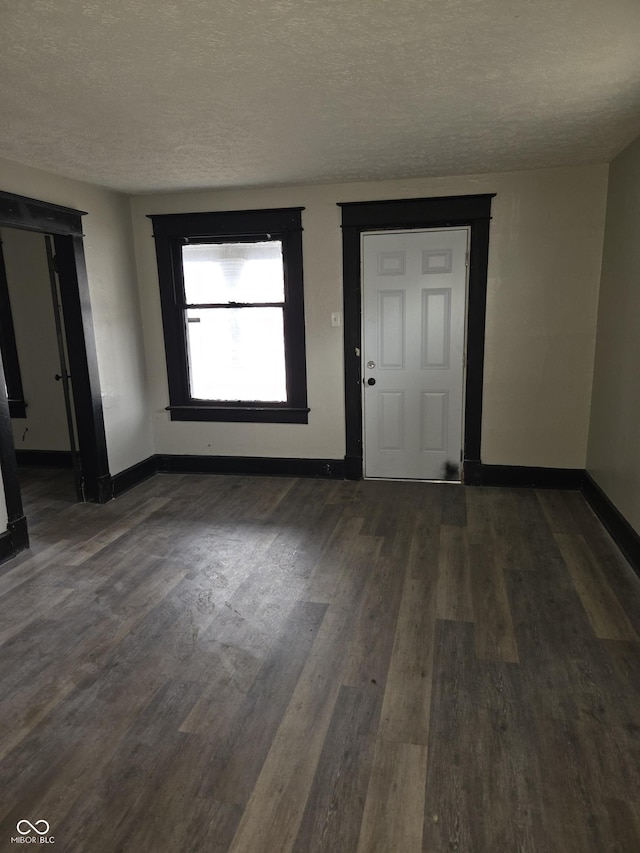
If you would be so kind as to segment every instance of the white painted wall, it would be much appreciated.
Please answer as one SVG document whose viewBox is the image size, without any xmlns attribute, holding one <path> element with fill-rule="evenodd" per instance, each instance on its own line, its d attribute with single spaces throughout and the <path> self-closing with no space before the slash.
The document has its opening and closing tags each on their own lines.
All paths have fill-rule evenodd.
<svg viewBox="0 0 640 853">
<path fill-rule="evenodd" d="M 491 229 L 488 292 L 482 451 L 484 463 L 579 468 L 585 465 L 607 177 L 607 165 L 449 178 L 303 187 L 189 192 L 135 197 L 131 200 L 156 453 L 324 458 L 342 458 L 345 452 L 342 329 L 330 327 L 330 312 L 342 310 L 342 250 L 339 202 L 496 192 Z M 148 214 L 296 206 L 303 206 L 303 238 L 309 406 L 309 425 L 237 424 L 171 422 L 167 412 L 168 394 L 154 243 Z"/>
<path fill-rule="evenodd" d="M 34 232 L 5 228 L 0 231 L 3 247 L 9 294 L 26 409 L 26 418 L 12 418 L 14 441 L 16 449 L 69 451 L 70 445 L 65 410 L 62 382 L 55 381 L 55 375 L 61 372 L 44 236 Z"/>
<path fill-rule="evenodd" d="M 83 217 L 84 241 L 101 384 L 104 395 L 104 415 L 110 471 L 115 474 L 153 454 L 154 450 L 147 400 L 147 390 L 140 315 L 131 232 L 131 220 L 128 199 L 121 194 L 0 159 L 0 186 L 2 190 L 87 211 L 88 215 Z"/>
<path fill-rule="evenodd" d="M 593 393 L 587 463 L 587 470 L 617 508 L 640 534 L 640 137 L 610 163 L 610 171 L 598 320 Z"/>
</svg>

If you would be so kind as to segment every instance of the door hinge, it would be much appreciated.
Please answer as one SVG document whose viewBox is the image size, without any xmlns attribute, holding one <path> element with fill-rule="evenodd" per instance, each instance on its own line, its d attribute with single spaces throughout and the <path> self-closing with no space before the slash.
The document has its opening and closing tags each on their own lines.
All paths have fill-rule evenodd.
<svg viewBox="0 0 640 853">
<path fill-rule="evenodd" d="M 470 256 L 470 252 L 468 251 L 466 251 L 465 256 L 465 266 L 467 267 L 469 266 Z"/>
</svg>

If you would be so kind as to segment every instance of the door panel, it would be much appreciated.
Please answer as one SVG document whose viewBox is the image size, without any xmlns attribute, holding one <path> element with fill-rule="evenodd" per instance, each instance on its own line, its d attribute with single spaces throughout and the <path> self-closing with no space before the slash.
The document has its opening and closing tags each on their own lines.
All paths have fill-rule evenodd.
<svg viewBox="0 0 640 853">
<path fill-rule="evenodd" d="M 449 396 L 447 391 L 422 392 L 422 438 L 421 451 L 426 452 L 446 452 L 448 448 L 448 422 Z"/>
<path fill-rule="evenodd" d="M 438 289 L 428 290 L 422 289 L 422 352 L 421 367 L 425 369 L 434 368 L 449 369 L 450 351 L 451 319 L 451 289 Z"/>
<path fill-rule="evenodd" d="M 381 369 L 404 369 L 405 337 L 405 295 L 403 291 L 392 292 L 386 291 L 378 291 L 378 308 L 379 323 L 378 327 L 379 339 L 378 351 L 379 355 L 379 365 Z"/>
<path fill-rule="evenodd" d="M 468 228 L 376 233 L 363 234 L 363 392 L 365 477 L 414 479 L 459 479 L 463 429 L 464 341 L 466 299 Z"/>
<path fill-rule="evenodd" d="M 393 450 L 400 451 L 404 450 L 404 393 L 400 391 L 383 391 L 378 394 L 378 422 L 377 434 L 379 442 L 378 450 Z"/>
</svg>

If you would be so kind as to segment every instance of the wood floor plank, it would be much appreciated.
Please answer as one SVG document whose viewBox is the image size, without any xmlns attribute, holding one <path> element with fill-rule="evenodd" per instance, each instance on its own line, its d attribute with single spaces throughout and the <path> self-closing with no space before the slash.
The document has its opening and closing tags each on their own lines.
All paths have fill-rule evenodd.
<svg viewBox="0 0 640 853">
<path fill-rule="evenodd" d="M 540 496 L 545 492 L 536 492 L 532 490 L 521 490 L 517 505 L 520 518 L 520 525 L 513 538 L 518 542 L 519 553 L 523 554 L 522 561 L 529 570 L 540 572 L 542 569 L 547 575 L 564 574 L 564 563 L 560 554 L 547 516 L 540 503 Z"/>
<path fill-rule="evenodd" d="M 604 822 L 598 818 L 598 795 L 589 774 L 589 766 L 585 759 L 589 744 L 582 739 L 574 721 L 553 719 L 544 717 L 537 720 L 539 746 L 538 751 L 541 771 L 550 784 L 543 790 L 544 816 L 557 849 L 596 851 L 607 849 L 608 841 L 605 835 Z"/>
<path fill-rule="evenodd" d="M 107 678 L 88 675 L 63 696 L 58 694 L 56 702 L 51 704 L 46 714 L 33 721 L 35 728 L 16 748 L 0 761 L 0 803 L 5 809 L 0 808 L 0 815 L 5 815 L 14 797 L 19 802 L 36 801 L 45 807 L 50 797 L 56 808 L 56 818 L 60 820 L 96 777 L 101 776 L 104 765 L 110 758 L 139 716 L 164 686 L 166 678 L 150 667 L 130 669 L 117 665 L 109 669 Z"/>
<path fill-rule="evenodd" d="M 102 768 L 102 772 L 83 793 L 82 802 L 76 801 L 80 808 L 68 814 L 57 830 L 64 839 L 81 838 L 81 849 L 96 849 L 107 835 L 113 848 L 128 846 L 130 834 L 136 829 L 140 812 L 140 806 L 148 790 L 147 785 L 156 788 L 171 768 L 189 736 L 180 734 L 179 725 L 202 691 L 202 684 L 169 680 L 142 711 Z M 109 808 L 118 819 L 110 824 L 105 820 L 105 803 L 109 803 Z M 153 819 L 147 823 L 147 835 L 153 828 Z"/>
<path fill-rule="evenodd" d="M 598 565 L 582 535 L 556 534 L 556 539 L 577 591 L 597 637 L 603 639 L 637 641 L 639 638 L 627 617 L 625 611 Z"/>
<path fill-rule="evenodd" d="M 475 669 L 472 664 L 474 656 L 473 625 L 439 620 L 434 636 L 434 665 L 432 705 L 433 715 L 430 720 L 429 755 L 425 792 L 422 849 L 435 853 L 446 850 L 469 850 L 480 849 L 474 832 L 478 830 L 481 807 L 472 796 L 467 799 L 467 791 L 479 780 L 474 760 L 474 746 L 468 742 L 476 737 L 476 693 L 468 681 L 474 679 Z"/>
<path fill-rule="evenodd" d="M 360 606 L 354 609 L 353 616 L 354 633 L 349 649 L 345 654 L 346 667 L 343 681 L 345 685 L 357 687 L 368 684 L 376 685 L 380 692 L 384 692 L 394 639 L 394 629 L 396 624 L 404 583 L 403 573 L 399 571 L 396 561 L 383 557 L 377 557 L 372 562 L 370 575 L 367 580 Z"/>
<path fill-rule="evenodd" d="M 562 562 L 546 516 L 540 504 L 537 492 L 530 489 L 492 489 L 487 492 L 487 510 L 492 536 L 496 544 L 498 558 L 505 571 L 536 571 L 543 564 L 547 572 L 562 567 Z"/>
<path fill-rule="evenodd" d="M 386 684 L 379 734 L 381 739 L 410 744 L 427 745 L 429 734 L 433 654 L 433 635 L 435 627 L 435 607 L 436 577 L 425 580 L 407 580 L 403 592 L 396 628 L 394 644 Z"/>
<path fill-rule="evenodd" d="M 613 541 L 609 534 L 588 506 L 584 510 L 588 518 L 588 524 L 581 525 L 581 531 L 599 566 L 613 588 L 624 610 L 636 633 L 640 636 L 640 588 L 637 582 L 637 575 Z"/>
<path fill-rule="evenodd" d="M 568 571 L 565 567 L 564 576 L 554 576 L 553 580 L 545 573 L 509 572 L 505 575 L 514 626 L 518 640 L 521 658 L 529 665 L 534 661 L 546 666 L 551 666 L 556 662 L 563 664 L 567 658 L 574 659 L 585 654 L 585 649 L 593 649 L 593 631 Z"/>
<path fill-rule="evenodd" d="M 207 735 L 214 731 L 216 738 L 226 737 L 230 731 L 244 701 L 247 693 L 259 673 L 263 660 L 247 649 L 224 642 L 218 642 L 216 650 L 210 649 L 208 660 L 210 671 L 205 690 L 181 725 L 180 730 L 185 733 Z"/>
<path fill-rule="evenodd" d="M 86 540 L 81 545 L 67 549 L 66 562 L 70 565 L 81 565 L 85 560 L 94 555 L 124 534 L 134 525 L 142 522 L 156 511 L 168 503 L 168 499 L 162 498 L 152 498 L 136 510 L 134 517 L 117 522 Z"/>
<path fill-rule="evenodd" d="M 278 642 L 261 668 L 235 718 L 229 735 L 216 752 L 209 771 L 203 776 L 198 795 L 208 797 L 220 802 L 243 804 L 247 803 L 306 661 L 326 609 L 325 605 L 300 602 L 293 609 Z"/>
<path fill-rule="evenodd" d="M 416 510 L 415 515 L 415 520 L 411 534 L 411 538 L 409 554 L 409 571 L 412 578 L 417 579 L 425 575 L 432 575 L 439 561 L 441 542 L 441 506 L 440 502 L 431 501 L 427 506 Z"/>
<path fill-rule="evenodd" d="M 574 493 L 566 491 L 552 490 L 539 490 L 538 499 L 542 507 L 551 531 L 555 534 L 580 534 L 580 525 L 573 510 L 573 499 Z"/>
<path fill-rule="evenodd" d="M 640 731 L 640 711 L 634 686 L 640 682 L 640 660 L 637 643 L 614 641 L 598 641 L 597 645 L 598 657 L 592 654 L 589 669 L 589 679 L 579 696 L 576 716 L 581 720 L 595 720 L 603 730 L 602 739 L 607 739 L 609 729 L 616 731 L 616 742 L 623 744 L 630 754 L 635 750 L 633 734 Z M 633 790 L 633 786 L 627 786 L 627 790 Z"/>
<path fill-rule="evenodd" d="M 74 594 L 73 586 L 63 587 L 46 587 L 36 581 L 22 584 L 12 597 L 12 609 L 4 615 L 3 622 L 0 628 L 0 645 L 6 643 L 14 634 L 24 630 L 31 623 L 49 618 L 51 612 L 61 605 L 65 599 Z M 25 621 L 25 612 L 29 613 L 29 620 Z"/>
<path fill-rule="evenodd" d="M 591 782 L 589 788 L 594 804 L 603 803 L 610 799 L 625 801 L 628 797 L 630 791 L 636 791 L 640 782 L 640 765 L 632 757 L 639 758 L 639 751 L 633 739 L 628 737 L 629 728 L 620 730 L 616 725 L 604 725 L 598 717 L 581 714 L 575 725 L 575 734 L 579 758 L 585 769 L 585 775 Z"/>
<path fill-rule="evenodd" d="M 477 657 L 482 660 L 492 659 L 515 662 L 519 660 L 518 649 L 507 592 L 503 567 L 496 555 L 495 545 L 488 542 L 486 544 L 469 546 L 469 556 Z"/>
<path fill-rule="evenodd" d="M 344 687 L 340 689 L 305 810 L 293 849 L 294 853 L 333 853 L 337 850 L 348 853 L 357 849 L 364 806 L 375 744 L 375 736 L 381 705 L 382 692 L 369 685 L 365 687 Z"/>
<path fill-rule="evenodd" d="M 523 520 L 519 511 L 521 500 L 515 501 L 511 490 L 491 489 L 486 492 L 486 521 L 488 529 L 488 533 L 496 549 L 496 556 L 504 570 L 530 569 L 529 550 L 521 548 L 522 537 L 517 534 L 522 532 Z"/>
<path fill-rule="evenodd" d="M 87 677 L 105 666 L 107 678 L 114 666 L 127 666 L 158 646 L 158 638 L 172 626 L 176 618 L 176 608 L 164 599 L 182 577 L 171 568 L 169 581 L 159 572 L 154 577 L 153 588 L 146 587 L 144 601 L 133 605 L 125 620 L 114 623 L 109 619 L 103 619 L 99 608 L 82 606 L 80 602 L 64 601 L 70 608 L 61 607 L 56 619 L 39 622 L 23 636 L 17 635 L 8 642 L 16 647 L 16 655 L 4 656 L 0 663 L 0 671 L 6 663 L 7 670 L 0 676 L 7 687 L 11 682 L 19 686 L 0 700 L 0 714 L 7 722 L 0 745 L 0 755 L 6 755 Z M 65 650 L 65 656 L 59 661 L 55 649 L 50 646 L 50 638 L 54 633 Z M 148 560 L 147 571 L 158 569 L 158 560 Z M 36 677 L 37 673 L 49 673 L 55 666 L 55 677 Z M 145 574 L 139 564 L 138 580 Z M 24 679 L 30 672 L 31 678 Z"/>
<path fill-rule="evenodd" d="M 339 693 L 343 671 L 342 649 L 349 644 L 353 631 L 349 612 L 341 608 L 327 611 L 290 703 L 267 756 L 230 848 L 231 853 L 243 853 L 248 850 L 265 851 L 277 850 L 286 853 L 292 849 L 296 839 Z"/>
<path fill-rule="evenodd" d="M 458 527 L 442 524 L 440 531 L 436 617 L 440 619 L 471 622 L 474 620 L 472 594 L 471 575 L 469 561 L 469 549 L 466 530 Z"/>
<path fill-rule="evenodd" d="M 299 481 L 297 486 L 291 489 L 271 520 L 278 525 L 278 535 L 264 556 L 271 562 L 286 567 L 297 576 L 307 578 L 315 567 L 342 515 L 342 507 L 326 503 L 326 498 L 333 492 L 328 492 L 325 481 Z"/>
<path fill-rule="evenodd" d="M 425 785 L 428 747 L 411 743 L 391 742 L 381 738 L 377 741 L 362 822 L 357 853 L 419 853 L 422 849 Z"/>
<path fill-rule="evenodd" d="M 612 853 L 625 853 L 632 850 L 640 850 L 640 820 L 636 803 L 623 800 L 610 799 L 605 802 L 605 809 L 608 826 L 606 836 L 609 840 L 609 848 Z"/>
<path fill-rule="evenodd" d="M 465 527 L 467 523 L 467 513 L 465 495 L 465 489 L 459 484 L 444 484 L 441 486 L 442 494 L 442 512 L 441 519 L 443 524 L 452 526 Z"/>
<path fill-rule="evenodd" d="M 491 504 L 493 489 L 481 487 L 464 489 L 464 493 L 467 525 L 466 525 L 467 537 L 470 545 L 481 544 L 491 538 L 491 526 L 489 514 L 489 508 Z"/>
<path fill-rule="evenodd" d="M 377 557 L 378 537 L 361 536 L 355 549 L 345 548 L 342 555 L 333 547 L 324 554 L 321 563 L 326 566 L 334 593 L 285 715 L 265 761 L 231 847 L 231 851 L 260 850 L 278 850 L 286 853 L 294 844 L 304 812 L 331 719 L 349 659 L 348 649 L 352 647 L 359 630 L 352 614 L 364 597 L 369 577 L 368 566 Z M 357 519 L 355 529 L 360 530 L 361 520 Z M 345 522 L 344 530 L 350 532 L 349 522 Z M 345 606 L 348 599 L 355 607 Z M 341 568 L 336 574 L 336 560 Z"/>
<path fill-rule="evenodd" d="M 36 551 L 32 548 L 15 558 L 4 563 L 0 568 L 0 597 L 19 587 L 35 578 L 40 572 L 44 571 L 61 559 L 69 546 L 69 540 L 63 539 Z"/>
<path fill-rule="evenodd" d="M 308 582 L 306 596 L 306 600 L 329 604 L 332 600 L 333 593 L 342 578 L 344 567 L 348 565 L 354 553 L 360 548 L 365 547 L 367 542 L 373 542 L 377 545 L 379 541 L 376 537 L 361 535 L 364 519 L 343 513 L 331 534 L 328 542 Z"/>
<path fill-rule="evenodd" d="M 551 851 L 542 821 L 541 772 L 537 762 L 538 745 L 533 716 L 529 714 L 519 666 L 498 661 L 477 662 L 474 653 L 475 643 L 472 624 L 440 620 L 436 632 L 433 694 L 425 807 L 423 847 L 424 851 L 473 850 L 502 850 Z"/>
</svg>

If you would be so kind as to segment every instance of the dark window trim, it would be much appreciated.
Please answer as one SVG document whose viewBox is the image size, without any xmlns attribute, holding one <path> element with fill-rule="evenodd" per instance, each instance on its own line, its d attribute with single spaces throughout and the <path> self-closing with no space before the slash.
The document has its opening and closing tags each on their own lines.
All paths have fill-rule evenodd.
<svg viewBox="0 0 640 853">
<path fill-rule="evenodd" d="M 347 203 L 341 203 L 343 239 L 343 268 L 346 447 L 345 469 L 347 478 L 361 479 L 363 472 L 361 358 L 361 235 L 368 231 L 467 226 L 471 229 L 467 318 L 467 363 L 466 370 L 463 474 L 465 483 L 472 484 L 476 481 L 480 467 L 483 377 L 489 233 L 491 201 L 495 193 L 490 194 Z"/>
<path fill-rule="evenodd" d="M 204 421 L 290 423 L 308 423 L 303 284 L 301 207 L 256 210 L 179 214 L 149 215 L 152 220 L 156 249 L 170 403 L 167 408 L 173 421 Z M 185 304 L 181 247 L 186 244 L 209 242 L 254 242 L 263 239 L 281 240 L 283 245 L 285 294 L 284 315 L 285 354 L 287 375 L 287 404 L 243 401 L 201 401 L 191 397 L 188 376 L 187 343 L 184 320 Z M 244 307 L 238 304 L 227 307 Z"/>
<path fill-rule="evenodd" d="M 209 421 L 232 422 L 275 423 L 291 423 L 296 424 L 308 422 L 308 408 L 278 407 L 268 408 L 260 406 L 250 407 L 243 404 L 231 404 L 222 406 L 204 405 L 198 406 L 171 406 L 167 407 L 173 421 Z"/>
<path fill-rule="evenodd" d="M 3 249 L 2 240 L 0 240 L 0 346 L 7 390 L 9 410 L 11 418 L 26 418 L 26 407 L 20 369 L 6 270 Z"/>
</svg>

